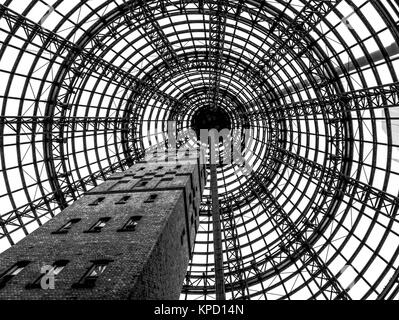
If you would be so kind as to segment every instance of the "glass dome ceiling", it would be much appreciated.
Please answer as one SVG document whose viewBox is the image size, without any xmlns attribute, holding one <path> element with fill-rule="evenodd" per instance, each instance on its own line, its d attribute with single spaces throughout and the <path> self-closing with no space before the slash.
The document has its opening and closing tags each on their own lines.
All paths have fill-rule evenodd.
<svg viewBox="0 0 399 320">
<path fill-rule="evenodd" d="M 114 172 L 125 170 L 142 157 L 148 148 L 163 143 L 168 121 L 175 121 L 182 132 L 188 129 L 204 106 L 216 103 L 234 130 L 250 129 L 251 137 L 245 157 L 253 170 L 247 176 L 233 165 L 218 168 L 218 182 L 222 224 L 226 293 L 228 299 L 396 299 L 399 292 L 399 223 L 398 219 L 399 129 L 399 47 L 399 2 L 395 0 L 311 1 L 300 0 L 270 1 L 206 1 L 38 0 L 2 0 L 0 7 L 0 251 L 4 251 L 46 222 Z M 201 222 L 194 253 L 183 288 L 181 299 L 215 299 L 212 222 L 209 189 L 206 189 L 201 208 Z"/>
</svg>

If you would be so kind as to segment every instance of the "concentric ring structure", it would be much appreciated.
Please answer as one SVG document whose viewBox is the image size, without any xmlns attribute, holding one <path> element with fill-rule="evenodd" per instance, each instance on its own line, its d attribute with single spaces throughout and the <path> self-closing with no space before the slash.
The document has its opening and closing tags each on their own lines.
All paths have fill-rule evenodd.
<svg viewBox="0 0 399 320">
<path fill-rule="evenodd" d="M 399 0 L 304 1 L 300 0 L 249 1 L 167 0 L 159 1 L 85 0 L 2 0 L 0 8 L 0 248 L 5 250 L 39 227 L 114 172 L 125 170 L 143 157 L 145 150 L 164 141 L 168 123 L 175 120 L 180 132 L 190 127 L 196 115 L 216 105 L 237 132 L 251 132 L 245 159 L 252 169 L 249 175 L 233 164 L 218 168 L 218 181 L 223 241 L 226 294 L 228 299 L 397 299 L 399 292 L 399 198 L 399 81 Z M 181 295 L 182 299 L 215 299 L 212 223 L 209 186 L 202 201 L 200 229 Z"/>
</svg>

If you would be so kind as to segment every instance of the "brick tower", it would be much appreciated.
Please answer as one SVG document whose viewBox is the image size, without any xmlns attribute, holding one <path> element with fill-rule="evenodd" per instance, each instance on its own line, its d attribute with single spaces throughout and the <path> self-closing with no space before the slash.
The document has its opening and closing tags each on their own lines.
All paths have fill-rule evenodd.
<svg viewBox="0 0 399 320">
<path fill-rule="evenodd" d="M 168 155 L 159 156 L 151 154 L 125 172 L 112 175 L 107 181 L 92 190 L 46 224 L 1 255 L 0 266 L 0 299 L 177 299 L 180 293 L 187 267 L 193 248 L 195 237 L 199 223 L 199 206 L 206 179 L 206 170 L 199 154 L 191 152 L 177 159 L 176 152 L 169 151 Z"/>
</svg>

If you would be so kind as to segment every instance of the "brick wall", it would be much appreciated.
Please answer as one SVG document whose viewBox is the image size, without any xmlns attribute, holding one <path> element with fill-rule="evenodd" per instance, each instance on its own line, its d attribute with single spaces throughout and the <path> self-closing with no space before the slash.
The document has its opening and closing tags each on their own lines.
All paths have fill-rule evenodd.
<svg viewBox="0 0 399 320">
<path fill-rule="evenodd" d="M 4 275 L 12 266 L 20 261 L 30 262 L 21 272 L 11 278 L 0 291 L 0 299 L 178 299 L 199 224 L 199 212 L 200 200 L 205 182 L 205 171 L 198 158 L 188 157 L 185 162 L 175 163 L 149 157 L 125 172 L 115 174 L 102 184 L 94 189 L 50 221 L 0 256 L 0 275 Z M 40 275 L 41 267 L 61 260 L 69 261 L 63 269 L 56 277 L 55 290 L 45 290 L 31 285 Z M 94 288 L 78 284 L 95 261 L 107 260 L 108 264 L 105 270 L 95 281 Z M 134 231 L 124 232 L 120 230 L 132 216 L 142 216 Z M 102 218 L 109 218 L 101 232 L 86 232 Z M 73 219 L 80 219 L 65 233 L 53 233 Z M 150 195 L 156 195 L 156 199 L 148 203 Z M 140 185 L 144 178 L 147 182 L 144 186 Z"/>
</svg>

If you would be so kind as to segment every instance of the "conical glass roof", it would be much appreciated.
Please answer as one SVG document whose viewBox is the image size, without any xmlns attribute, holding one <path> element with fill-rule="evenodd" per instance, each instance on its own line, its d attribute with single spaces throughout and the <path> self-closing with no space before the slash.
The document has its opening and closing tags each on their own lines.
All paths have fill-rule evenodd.
<svg viewBox="0 0 399 320">
<path fill-rule="evenodd" d="M 218 182 L 221 210 L 226 292 L 228 299 L 394 299 L 398 296 L 399 250 L 398 190 L 399 158 L 399 47 L 399 2 L 392 0 L 368 1 L 364 0 L 326 1 L 285 0 L 265 1 L 212 1 L 32 0 L 2 0 L 0 10 L 0 249 L 4 251 L 46 222 L 114 172 L 125 170 L 141 158 L 148 148 L 164 143 L 168 122 L 176 122 L 180 132 L 191 128 L 198 114 L 214 105 L 218 106 L 213 122 L 222 117 L 235 130 L 250 135 L 245 150 L 245 159 L 252 171 L 247 175 L 234 164 L 218 168 Z M 206 188 L 201 207 L 201 223 L 181 298 L 215 300 L 212 222 L 210 211 L 210 191 Z"/>
</svg>

